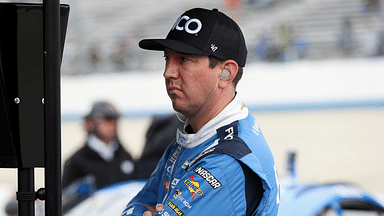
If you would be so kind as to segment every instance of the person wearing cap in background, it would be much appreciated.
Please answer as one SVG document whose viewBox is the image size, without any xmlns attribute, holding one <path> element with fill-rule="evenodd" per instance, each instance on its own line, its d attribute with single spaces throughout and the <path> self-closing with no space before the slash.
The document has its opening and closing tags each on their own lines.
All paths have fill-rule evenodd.
<svg viewBox="0 0 384 216">
<path fill-rule="evenodd" d="M 163 51 L 166 63 L 163 75 L 166 82 L 166 89 L 175 111 L 185 116 L 184 130 L 177 130 L 176 139 L 168 147 L 155 170 L 143 188 L 127 205 L 122 216 L 133 215 L 200 215 L 261 215 L 272 216 L 278 213 L 280 188 L 273 156 L 264 138 L 259 126 L 237 93 L 236 86 L 242 75 L 246 60 L 247 52 L 244 36 L 238 25 L 230 18 L 216 9 L 211 10 L 195 8 L 185 12 L 178 18 L 165 39 L 145 39 L 139 42 L 139 46 L 144 49 Z"/>
<path fill-rule="evenodd" d="M 76 152 L 65 162 L 63 174 L 62 183 L 64 189 L 68 186 L 79 180 L 90 176 L 95 179 L 96 188 L 99 188 L 110 185 L 114 183 L 131 179 L 131 175 L 134 168 L 131 156 L 123 147 L 118 138 L 118 118 L 121 116 L 114 106 L 110 102 L 100 101 L 93 104 L 91 112 L 85 116 L 84 123 L 84 127 L 87 133 L 88 133 L 87 140 L 84 146 Z"/>
</svg>

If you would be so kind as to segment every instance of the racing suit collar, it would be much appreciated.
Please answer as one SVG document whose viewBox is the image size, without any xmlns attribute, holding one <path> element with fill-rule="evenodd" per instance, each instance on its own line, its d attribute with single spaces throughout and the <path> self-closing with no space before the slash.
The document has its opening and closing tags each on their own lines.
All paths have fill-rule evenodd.
<svg viewBox="0 0 384 216">
<path fill-rule="evenodd" d="M 235 98 L 219 113 L 216 117 L 212 119 L 201 128 L 197 133 L 193 134 L 189 134 L 184 131 L 186 130 L 180 131 L 182 130 L 177 129 L 176 142 L 186 148 L 192 148 L 199 145 L 205 141 L 209 138 L 216 134 L 216 130 L 221 127 L 231 123 L 232 122 L 238 120 L 243 119 L 247 117 L 249 113 L 248 109 L 245 106 L 240 97 L 236 94 Z"/>
</svg>

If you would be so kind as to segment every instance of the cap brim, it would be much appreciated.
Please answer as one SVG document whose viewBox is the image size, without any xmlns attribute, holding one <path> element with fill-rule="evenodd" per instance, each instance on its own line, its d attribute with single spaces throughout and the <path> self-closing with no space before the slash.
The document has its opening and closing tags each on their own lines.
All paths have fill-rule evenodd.
<svg viewBox="0 0 384 216">
<path fill-rule="evenodd" d="M 180 41 L 168 39 L 144 39 L 139 42 L 139 47 L 143 49 L 151 50 L 164 51 L 166 47 L 167 48 L 180 53 L 198 55 L 211 55 L 195 47 Z"/>
</svg>

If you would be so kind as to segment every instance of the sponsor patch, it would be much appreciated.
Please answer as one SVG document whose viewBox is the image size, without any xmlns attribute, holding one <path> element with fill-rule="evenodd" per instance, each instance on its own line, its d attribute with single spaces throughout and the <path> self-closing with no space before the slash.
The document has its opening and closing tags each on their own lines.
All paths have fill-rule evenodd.
<svg viewBox="0 0 384 216">
<path fill-rule="evenodd" d="M 192 207 L 190 203 L 182 196 L 181 197 L 182 192 L 178 189 L 177 188 L 173 196 L 174 199 L 177 200 L 181 201 L 183 205 L 189 209 L 193 208 Z"/>
<path fill-rule="evenodd" d="M 179 183 L 180 179 L 178 179 L 174 178 L 172 181 L 171 186 L 172 189 Z"/>
<path fill-rule="evenodd" d="M 164 184 L 163 182 L 163 186 L 164 186 L 166 191 L 170 190 L 169 189 L 169 183 L 168 179 L 165 179 Z"/>
<path fill-rule="evenodd" d="M 176 199 L 183 193 L 179 190 L 177 188 L 173 196 L 174 199 Z"/>
<path fill-rule="evenodd" d="M 164 210 L 159 213 L 160 214 L 162 215 L 160 216 L 169 216 L 171 215 L 167 212 L 164 212 Z"/>
<path fill-rule="evenodd" d="M 227 134 L 224 139 L 225 140 L 233 140 L 234 136 L 234 128 L 233 127 L 230 127 L 224 131 L 228 133 Z"/>
<path fill-rule="evenodd" d="M 185 161 L 183 165 L 182 164 L 182 169 L 186 169 L 188 167 L 189 163 L 188 161 Z"/>
<path fill-rule="evenodd" d="M 217 189 L 223 186 L 216 178 L 214 175 L 213 175 L 207 170 L 202 167 L 197 166 L 194 170 L 194 172 L 203 178 L 212 188 L 216 190 Z"/>
<path fill-rule="evenodd" d="M 192 195 L 191 195 L 193 199 L 194 199 L 196 195 L 200 196 L 204 193 L 203 192 L 200 188 L 200 184 L 198 182 L 194 181 L 194 176 L 192 175 L 189 177 L 192 179 L 186 179 L 184 182 L 185 186 L 186 184 L 188 188 Z"/>
<path fill-rule="evenodd" d="M 177 158 L 179 153 L 180 153 L 182 147 L 180 144 L 172 155 L 170 159 L 171 163 L 175 163 L 175 162 Z"/>
<path fill-rule="evenodd" d="M 169 201 L 167 205 L 169 207 L 177 214 L 175 215 L 181 216 L 185 215 L 184 214 L 172 201 Z"/>
<path fill-rule="evenodd" d="M 245 103 L 243 101 L 241 104 L 241 109 L 242 111 L 244 107 L 246 107 Z"/>
</svg>

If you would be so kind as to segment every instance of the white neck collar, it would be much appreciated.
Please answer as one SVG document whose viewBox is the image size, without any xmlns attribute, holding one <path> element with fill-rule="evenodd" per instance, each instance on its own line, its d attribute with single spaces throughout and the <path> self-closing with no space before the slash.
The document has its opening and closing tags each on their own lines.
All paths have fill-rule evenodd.
<svg viewBox="0 0 384 216">
<path fill-rule="evenodd" d="M 230 123 L 237 120 L 243 119 L 247 117 L 249 112 L 240 98 L 237 93 L 235 97 L 216 117 L 207 122 L 196 134 L 189 134 L 184 131 L 177 130 L 177 135 L 176 139 L 177 143 L 187 148 L 192 148 L 202 143 L 215 134 L 217 129 Z"/>
</svg>

